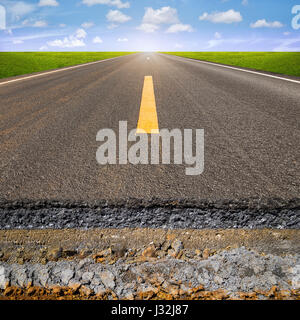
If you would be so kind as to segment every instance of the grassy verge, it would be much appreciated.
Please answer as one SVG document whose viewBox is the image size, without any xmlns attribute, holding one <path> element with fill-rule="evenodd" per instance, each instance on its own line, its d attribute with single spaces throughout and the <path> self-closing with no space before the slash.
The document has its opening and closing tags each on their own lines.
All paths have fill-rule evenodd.
<svg viewBox="0 0 300 320">
<path fill-rule="evenodd" d="M 249 68 L 264 71 L 287 75 L 294 76 L 300 76 L 300 52 L 163 52 L 165 53 L 178 56 L 195 59 L 213 62 L 235 66 Z"/>
<path fill-rule="evenodd" d="M 70 66 L 100 60 L 131 54 L 131 52 L 40 52 L 0 52 L 0 78 L 4 78 L 8 77 L 37 72 Z"/>
</svg>

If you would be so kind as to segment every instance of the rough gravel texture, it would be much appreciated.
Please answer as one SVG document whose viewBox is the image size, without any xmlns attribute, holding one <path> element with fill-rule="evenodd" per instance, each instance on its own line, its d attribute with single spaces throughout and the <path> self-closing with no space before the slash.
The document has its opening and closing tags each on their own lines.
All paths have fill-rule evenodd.
<svg viewBox="0 0 300 320">
<path fill-rule="evenodd" d="M 78 261 L 67 261 L 49 262 L 45 265 L 37 264 L 14 264 L 0 263 L 0 289 L 4 290 L 11 286 L 23 288 L 32 286 L 36 286 L 48 288 L 69 286 L 78 288 L 83 285 L 88 295 L 103 294 L 108 291 L 112 293 L 108 298 L 131 299 L 142 293 L 151 292 L 155 295 L 162 290 L 174 298 L 194 288 L 203 287 L 203 290 L 212 291 L 225 288 L 229 297 L 235 297 L 240 292 L 248 293 L 255 292 L 261 300 L 267 298 L 258 292 L 270 291 L 274 286 L 280 290 L 285 290 L 287 295 L 294 290 L 300 290 L 300 255 L 281 257 L 273 255 L 262 255 L 242 247 L 214 255 L 200 261 L 195 260 L 183 261 L 169 256 L 161 261 L 149 258 L 143 261 L 129 263 L 129 261 L 119 260 L 114 265 L 97 263 L 92 259 L 88 258 Z"/>
<path fill-rule="evenodd" d="M 58 229 L 81 228 L 85 229 L 92 228 L 133 228 L 200 229 L 234 228 L 257 229 L 267 228 L 282 229 L 300 229 L 300 210 L 299 199 L 287 201 L 275 199 L 271 200 L 249 199 L 248 200 L 211 202 L 205 201 L 186 202 L 178 200 L 162 201 L 155 200 L 144 203 L 136 200 L 113 203 L 100 202 L 93 204 L 77 203 L 53 202 L 0 202 L 0 229 Z"/>
</svg>

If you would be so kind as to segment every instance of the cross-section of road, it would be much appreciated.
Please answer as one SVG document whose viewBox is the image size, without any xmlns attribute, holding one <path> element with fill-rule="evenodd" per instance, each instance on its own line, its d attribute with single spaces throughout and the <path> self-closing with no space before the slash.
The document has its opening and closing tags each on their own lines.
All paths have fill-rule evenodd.
<svg viewBox="0 0 300 320">
<path fill-rule="evenodd" d="M 300 84 L 296 78 L 273 77 L 157 53 L 139 53 L 114 59 L 38 75 L 0 81 L 0 299 L 86 299 L 299 299 L 300 201 L 299 135 Z M 146 141 L 162 137 L 164 129 L 181 131 L 201 129 L 201 147 L 204 133 L 204 164 L 199 175 L 186 175 L 188 164 L 139 164 L 127 163 L 127 155 L 118 152 L 114 164 L 100 164 L 98 153 L 109 140 L 102 141 L 102 129 L 112 129 L 118 138 L 111 150 L 131 148 L 137 136 Z M 125 133 L 118 137 L 125 124 L 127 120 L 128 140 Z M 164 155 L 164 144 L 158 144 L 158 154 Z M 171 142 L 172 155 L 177 153 L 177 145 Z M 193 151 L 198 149 L 194 140 Z"/>
<path fill-rule="evenodd" d="M 300 168 L 299 164 L 300 118 L 300 84 L 231 69 L 166 55 L 145 53 L 131 55 L 100 63 L 0 85 L 0 198 L 7 200 L 42 200 L 83 201 L 127 199 L 205 199 L 210 200 L 260 198 L 279 198 L 287 200 L 299 197 Z M 204 172 L 197 176 L 186 176 L 184 165 L 99 165 L 96 160 L 96 151 L 100 144 L 96 140 L 97 131 L 108 127 L 118 133 L 120 121 L 128 121 L 128 130 L 136 129 L 138 124 L 145 77 L 152 77 L 159 129 L 205 129 L 205 161 Z"/>
</svg>

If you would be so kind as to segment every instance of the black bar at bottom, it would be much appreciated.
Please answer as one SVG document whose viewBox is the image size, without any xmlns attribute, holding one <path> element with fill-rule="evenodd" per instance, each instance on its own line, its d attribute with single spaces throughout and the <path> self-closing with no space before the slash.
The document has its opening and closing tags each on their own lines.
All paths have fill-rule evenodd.
<svg viewBox="0 0 300 320">
<path fill-rule="evenodd" d="M 269 319 L 272 315 L 276 316 L 280 312 L 287 310 L 290 315 L 293 307 L 298 309 L 300 305 L 298 301 L 274 301 L 269 300 L 267 301 L 0 301 L 0 308 L 1 312 L 8 311 L 11 316 L 18 314 L 23 315 L 28 314 L 38 316 L 42 316 L 57 317 L 62 311 L 67 313 L 69 317 L 73 314 L 78 316 L 80 312 L 96 319 L 163 319 L 175 319 L 190 320 L 205 318 L 209 317 L 224 316 L 236 317 L 240 319 L 246 316 L 255 317 L 264 309 L 267 313 Z"/>
</svg>

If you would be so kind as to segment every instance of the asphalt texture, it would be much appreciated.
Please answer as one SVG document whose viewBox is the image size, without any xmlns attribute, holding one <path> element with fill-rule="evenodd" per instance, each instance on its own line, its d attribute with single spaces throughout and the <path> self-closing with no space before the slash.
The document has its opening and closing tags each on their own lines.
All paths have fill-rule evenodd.
<svg viewBox="0 0 300 320">
<path fill-rule="evenodd" d="M 254 219 L 255 223 L 247 226 L 256 226 L 258 221 L 264 226 L 269 224 L 275 227 L 299 227 L 299 206 L 278 211 L 264 222 L 261 213 L 272 214 L 272 205 L 262 210 L 255 209 L 255 214 L 244 212 L 243 218 L 233 220 L 228 224 L 217 217 L 221 211 L 214 211 L 209 207 L 202 211 L 201 206 L 195 209 L 186 208 L 179 214 L 185 222 L 170 222 L 173 212 L 166 212 L 163 203 L 168 199 L 203 200 L 213 203 L 229 199 L 241 204 L 238 211 L 243 212 L 243 199 L 280 199 L 285 203 L 299 198 L 300 167 L 299 162 L 299 136 L 300 84 L 224 68 L 168 55 L 141 53 L 78 68 L 17 82 L 0 85 L 0 181 L 1 215 L 8 217 L 1 222 L 1 228 L 23 226 L 22 218 L 19 223 L 14 217 L 15 211 L 26 215 L 26 210 L 39 212 L 31 208 L 6 209 L 5 204 L 27 199 L 33 203 L 37 201 L 47 201 L 51 204 L 44 219 L 27 221 L 39 228 L 42 220 L 47 226 L 52 220 L 56 228 L 69 226 L 56 221 L 62 210 L 55 208 L 55 200 L 75 204 L 79 201 L 89 204 L 101 200 L 116 202 L 120 199 L 141 199 L 145 201 L 155 199 L 155 209 L 134 209 L 129 212 L 128 220 L 135 226 L 141 226 L 144 220 L 149 221 L 149 226 L 184 227 L 239 227 Z M 99 129 L 109 128 L 118 133 L 119 121 L 128 121 L 128 131 L 137 127 L 144 77 L 149 75 L 153 77 L 159 128 L 176 129 L 205 129 L 205 171 L 199 176 L 185 176 L 185 165 L 99 165 L 96 160 L 96 152 L 101 143 L 95 140 Z M 82 226 L 119 226 L 112 209 L 105 209 L 101 225 L 96 215 L 90 221 L 86 214 Z M 80 226 L 82 209 L 78 208 L 71 223 Z M 205 210 L 210 212 L 212 218 L 205 217 Z M 67 207 L 63 214 L 68 214 Z"/>
<path fill-rule="evenodd" d="M 13 210 L 0 209 L 0 229 L 67 229 L 114 228 L 152 228 L 175 229 L 235 229 L 239 228 L 248 229 L 262 229 L 266 228 L 281 229 L 300 229 L 300 210 L 286 209 L 261 210 L 253 209 L 209 208 L 205 209 L 193 208 L 161 207 L 139 208 L 119 208 L 115 207 L 97 208 L 65 208 L 51 208 L 29 209 L 21 208 Z"/>
</svg>

